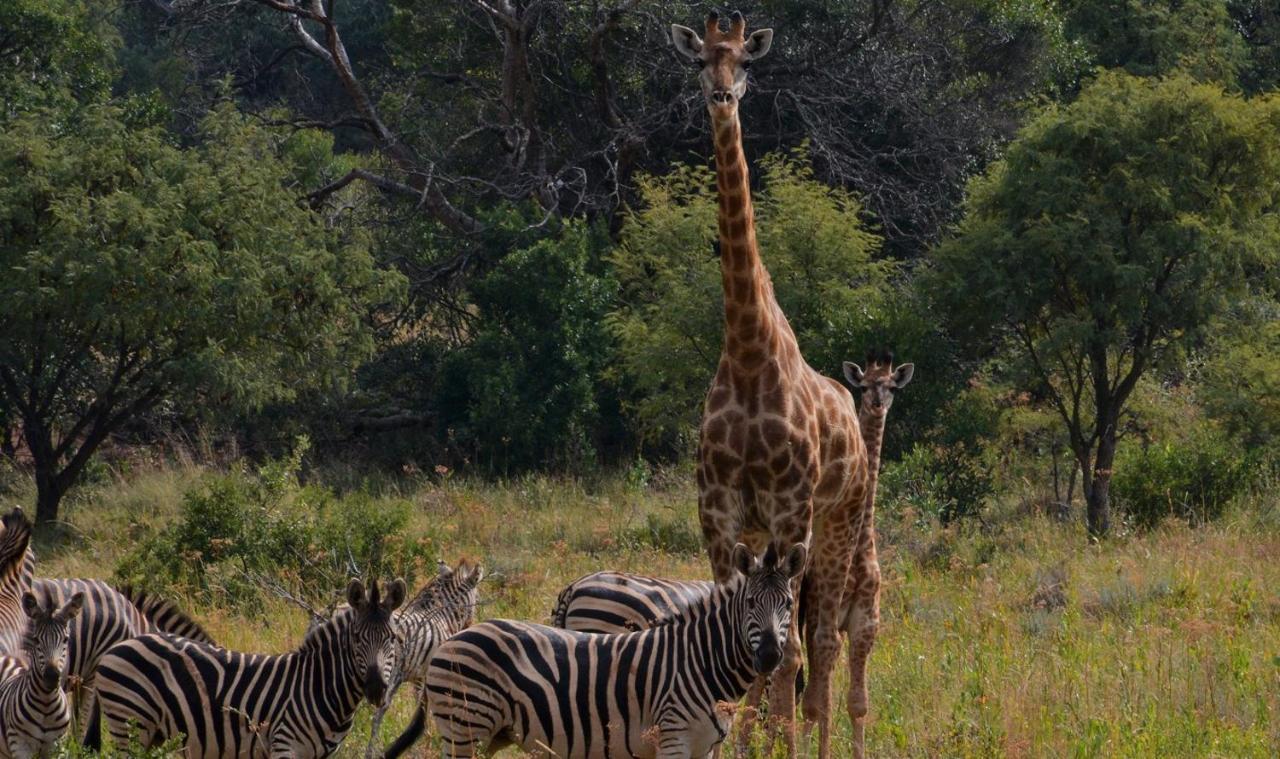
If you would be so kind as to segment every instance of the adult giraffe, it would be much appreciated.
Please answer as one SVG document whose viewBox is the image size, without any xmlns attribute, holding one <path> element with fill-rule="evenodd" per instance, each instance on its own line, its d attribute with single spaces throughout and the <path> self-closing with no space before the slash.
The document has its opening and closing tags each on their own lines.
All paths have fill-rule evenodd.
<svg viewBox="0 0 1280 759">
<path fill-rule="evenodd" d="M 712 11 L 706 22 L 704 40 L 688 27 L 672 25 L 673 42 L 680 53 L 702 66 L 699 78 L 712 121 L 719 197 L 719 230 L 725 322 L 724 345 L 702 418 L 697 472 L 700 520 L 716 581 L 725 582 L 732 576 L 732 548 L 740 540 L 772 543 L 781 556 L 795 542 L 810 544 L 804 610 L 810 674 L 804 697 L 804 717 L 819 724 L 820 757 L 829 756 L 831 709 L 831 677 L 839 655 L 842 597 L 861 520 L 867 480 L 866 454 L 850 394 L 842 385 L 815 372 L 802 358 L 792 329 L 776 301 L 757 247 L 746 163 L 742 148 L 738 104 L 746 89 L 746 65 L 766 55 L 772 40 L 772 29 L 757 30 L 747 38 L 742 14 L 734 12 L 728 33 L 721 32 L 718 15 Z M 794 756 L 795 677 L 801 659 L 798 626 L 792 624 L 780 667 L 774 673 L 770 695 L 770 712 L 781 719 L 788 748 Z M 862 756 L 860 741 L 854 751 Z"/>
</svg>

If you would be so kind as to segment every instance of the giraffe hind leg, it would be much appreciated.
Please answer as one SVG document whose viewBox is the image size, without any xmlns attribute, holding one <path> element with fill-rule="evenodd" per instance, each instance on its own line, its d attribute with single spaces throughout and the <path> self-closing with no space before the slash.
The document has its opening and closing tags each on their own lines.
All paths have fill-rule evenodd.
<svg viewBox="0 0 1280 759">
<path fill-rule="evenodd" d="M 881 574 L 873 542 L 868 549 L 856 557 L 853 575 L 855 580 L 854 594 L 851 599 L 845 626 L 849 642 L 849 682 L 846 706 L 848 710 L 853 736 L 853 754 L 856 759 L 862 759 L 865 754 L 865 723 L 869 708 L 869 700 L 866 678 L 867 663 L 878 632 L 880 622 L 879 601 Z"/>
</svg>

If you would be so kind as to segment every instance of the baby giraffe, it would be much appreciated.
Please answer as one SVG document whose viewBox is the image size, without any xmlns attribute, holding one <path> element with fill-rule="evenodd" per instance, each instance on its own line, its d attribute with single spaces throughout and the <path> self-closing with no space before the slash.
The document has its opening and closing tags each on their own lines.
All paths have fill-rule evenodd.
<svg viewBox="0 0 1280 759">
<path fill-rule="evenodd" d="M 865 683 L 866 664 L 879 627 L 879 601 L 880 571 L 875 544 L 874 511 L 884 425 L 896 392 L 906 386 L 913 377 L 914 365 L 907 363 L 894 367 L 892 354 L 887 351 L 871 351 L 868 355 L 865 370 L 852 362 L 845 362 L 843 366 L 845 377 L 854 388 L 861 391 L 857 412 L 868 461 L 868 481 L 865 493 L 863 527 L 857 538 L 856 559 L 850 569 L 842 603 L 843 621 L 842 627 L 848 639 L 850 678 L 847 706 L 856 739 L 861 737 L 868 709 L 868 695 Z"/>
<path fill-rule="evenodd" d="M 46 595 L 42 603 L 29 590 L 22 595 L 22 609 L 29 618 L 21 647 L 28 660 L 24 666 L 19 664 L 11 675 L 0 684 L 0 756 L 16 759 L 47 756 L 70 724 L 70 705 L 62 687 L 63 671 L 66 665 L 69 622 L 80 612 L 84 599 L 83 593 L 76 593 L 59 609 L 53 597 Z"/>
</svg>

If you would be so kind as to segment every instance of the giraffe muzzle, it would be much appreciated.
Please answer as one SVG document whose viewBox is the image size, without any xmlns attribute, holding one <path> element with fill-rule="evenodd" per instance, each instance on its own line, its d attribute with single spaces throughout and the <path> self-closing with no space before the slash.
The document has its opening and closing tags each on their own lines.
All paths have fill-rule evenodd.
<svg viewBox="0 0 1280 759">
<path fill-rule="evenodd" d="M 724 107 L 731 106 L 735 103 L 735 98 L 732 92 L 728 90 L 716 90 L 710 93 L 709 99 L 712 105 Z"/>
</svg>

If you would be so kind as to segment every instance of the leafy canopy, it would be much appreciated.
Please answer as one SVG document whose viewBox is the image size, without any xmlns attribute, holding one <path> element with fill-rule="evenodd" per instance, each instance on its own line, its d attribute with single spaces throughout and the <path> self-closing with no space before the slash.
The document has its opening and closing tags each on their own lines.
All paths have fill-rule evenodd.
<svg viewBox="0 0 1280 759">
<path fill-rule="evenodd" d="M 203 119 L 195 148 L 179 149 L 160 128 L 129 126 L 117 107 L 95 104 L 74 115 L 40 110 L 15 118 L 0 135 L 0 401 L 22 420 L 26 440 L 41 472 L 66 461 L 62 474 L 50 482 L 38 472 L 43 505 L 49 488 L 63 493 L 98 443 L 123 422 L 170 396 L 188 402 L 210 397 L 256 403 L 289 395 L 314 383 L 340 383 L 351 360 L 366 353 L 371 342 L 365 324 L 369 307 L 396 296 L 398 277 L 376 270 L 361 238 L 329 228 L 297 202 L 290 165 L 280 158 L 288 147 L 225 104 Z"/>
</svg>

